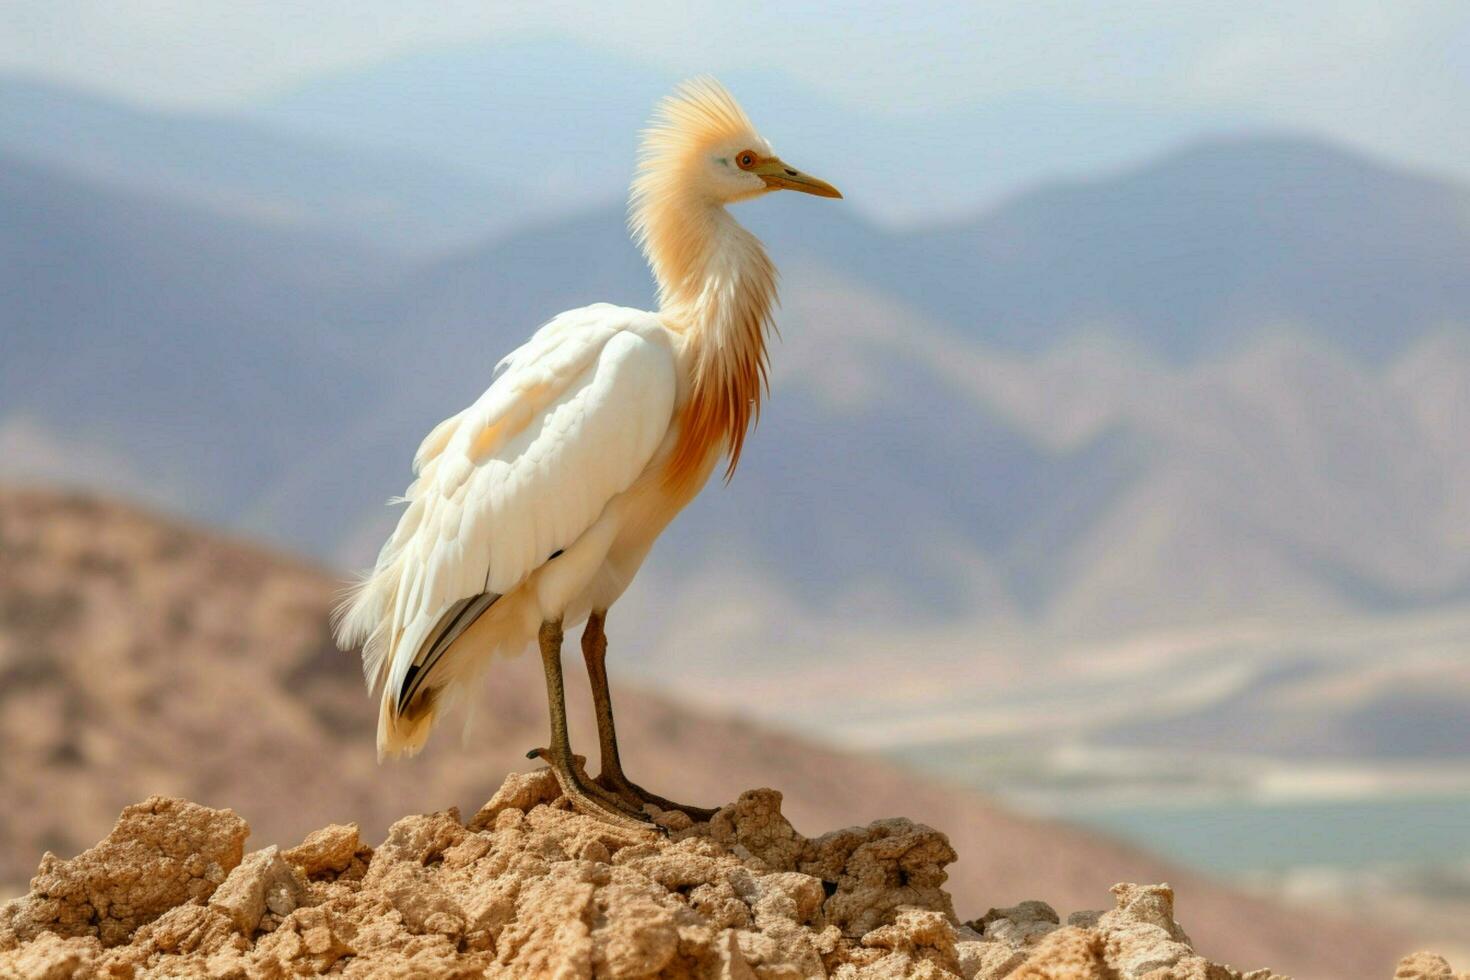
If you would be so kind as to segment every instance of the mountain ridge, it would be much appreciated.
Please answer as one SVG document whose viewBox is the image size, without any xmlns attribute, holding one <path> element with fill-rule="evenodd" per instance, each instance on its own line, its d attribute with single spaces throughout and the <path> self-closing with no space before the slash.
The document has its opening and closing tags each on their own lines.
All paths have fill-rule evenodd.
<svg viewBox="0 0 1470 980">
<path fill-rule="evenodd" d="M 545 38 L 521 41 L 477 43 L 415 53 L 307 81 L 260 99 L 253 109 L 258 118 L 305 129 L 325 129 L 364 145 L 410 143 L 441 159 L 474 162 L 502 180 L 518 171 L 518 161 L 534 161 L 534 171 L 559 198 L 587 205 L 624 194 L 637 135 L 656 102 L 682 80 L 679 74 L 579 42 Z M 979 209 L 1039 177 L 1086 173 L 1127 164 L 1219 127 L 1250 123 L 1240 112 L 1061 100 L 1039 95 L 1018 96 L 916 113 L 855 107 L 803 81 L 766 68 L 734 68 L 719 74 L 783 154 L 807 171 L 832 176 L 856 206 L 895 225 L 918 223 L 958 209 Z M 513 160 L 497 152 L 497 139 L 513 132 L 522 148 Z"/>
<path fill-rule="evenodd" d="M 1030 663 L 1073 664 L 1048 679 L 1066 693 L 1097 644 L 1161 643 L 1263 621 L 1237 659 L 1252 663 L 1303 642 L 1297 624 L 1372 620 L 1398 624 L 1467 605 L 1466 504 L 1452 489 L 1470 478 L 1470 458 L 1459 435 L 1470 422 L 1470 349 L 1463 326 L 1403 328 L 1376 320 L 1372 336 L 1394 348 L 1366 358 L 1324 331 L 1241 320 L 1237 345 L 1174 361 L 1132 334 L 1085 323 L 1039 352 L 987 344 L 985 323 L 952 321 L 903 296 L 923 268 L 901 237 L 823 203 L 784 195 L 742 209 L 741 218 L 766 239 L 784 276 L 783 338 L 773 352 L 772 401 L 732 487 L 711 486 L 671 528 L 641 576 L 660 599 L 659 615 L 629 617 L 646 673 L 735 699 L 751 694 L 711 680 L 724 655 L 753 648 L 799 672 L 834 649 L 854 658 L 853 682 L 888 683 L 881 651 L 927 637 L 910 655 L 941 666 L 982 659 L 989 684 L 1003 684 Z M 614 207 L 412 267 L 361 261 L 312 239 L 282 248 L 280 237 L 151 199 L 118 217 L 113 192 L 41 171 L 50 192 L 14 196 L 53 205 L 52 214 L 0 228 L 0 246 L 69 261 L 6 280 L 5 344 L 25 355 L 0 365 L 0 464 L 8 475 L 111 484 L 349 566 L 371 559 L 395 515 L 380 503 L 407 485 L 409 452 L 434 423 L 480 393 L 498 359 L 559 308 L 599 299 L 648 304 L 653 284 Z M 1292 692 L 1325 701 L 1329 718 L 1359 710 L 1332 696 L 1330 679 L 1358 690 L 1372 657 L 1334 631 L 1332 643 L 1307 643 L 1325 676 Z M 1397 710 L 1409 725 L 1419 680 L 1397 659 L 1375 710 Z M 1217 648 L 1187 644 L 1176 669 L 1212 691 Z M 1147 670 L 1123 668 L 1107 689 L 1126 704 L 1145 703 Z M 1459 697 L 1460 674 L 1427 648 L 1418 655 L 1443 666 L 1448 697 Z M 109 231 L 83 249 L 71 230 L 83 219 Z M 966 691 L 973 717 L 989 695 L 961 677 L 946 686 Z M 160 214 L 176 215 L 189 234 L 160 235 Z M 758 700 L 779 714 L 787 694 L 777 687 Z M 221 247 L 247 234 L 256 258 Z M 1417 630 L 1381 642 L 1418 650 Z"/>
<path fill-rule="evenodd" d="M 1 314 L 7 355 L 0 364 L 0 424 L 18 419 L 36 427 L 57 445 L 103 443 L 155 478 L 159 493 L 193 501 L 201 515 L 221 518 L 259 489 L 277 460 L 295 451 L 290 438 L 309 417 L 325 418 L 365 397 L 360 378 L 341 376 L 343 336 L 323 327 L 342 300 L 370 280 L 384 280 L 390 267 L 371 252 L 330 239 L 228 219 L 149 195 L 103 187 L 0 155 L 0 203 L 10 218 L 0 230 L 0 251 L 11 258 L 0 271 L 0 292 L 9 298 Z"/>
<path fill-rule="evenodd" d="M 23 75 L 0 73 L 0 151 L 73 173 L 76 177 L 137 193 L 168 196 L 219 215 L 296 231 L 353 237 L 381 249 L 415 255 L 430 255 L 524 221 L 536 211 L 518 190 L 419 156 L 408 149 L 379 148 L 369 153 L 333 142 L 321 132 L 299 132 L 255 121 L 242 114 L 166 111 Z M 502 211 L 466 209 L 468 200 L 496 201 Z"/>
</svg>

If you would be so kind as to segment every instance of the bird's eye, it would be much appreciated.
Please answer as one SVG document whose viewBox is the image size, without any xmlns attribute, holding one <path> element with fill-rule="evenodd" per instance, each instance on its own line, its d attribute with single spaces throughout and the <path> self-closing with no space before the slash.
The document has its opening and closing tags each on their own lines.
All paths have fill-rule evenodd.
<svg viewBox="0 0 1470 980">
<path fill-rule="evenodd" d="M 738 166 L 743 170 L 749 170 L 755 165 L 757 158 L 755 154 L 749 149 L 738 154 L 737 159 Z"/>
</svg>

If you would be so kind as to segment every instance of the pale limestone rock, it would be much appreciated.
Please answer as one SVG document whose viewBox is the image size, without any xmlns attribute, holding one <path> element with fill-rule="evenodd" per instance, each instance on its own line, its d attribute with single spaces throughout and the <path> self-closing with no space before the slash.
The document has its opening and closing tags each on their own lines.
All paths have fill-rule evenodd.
<svg viewBox="0 0 1470 980">
<path fill-rule="evenodd" d="M 371 850 L 361 842 L 357 824 L 333 824 L 310 833 L 301 844 L 282 853 L 282 858 L 309 879 L 334 878 L 351 869 L 355 859 L 365 864 L 371 857 Z"/>
<path fill-rule="evenodd" d="M 0 977 L 33 980 L 87 980 L 98 975 L 98 964 L 103 952 L 100 942 L 93 936 L 76 936 L 64 938 L 52 932 L 43 932 L 23 946 L 0 955 Z"/>
<path fill-rule="evenodd" d="M 215 810 L 185 801 L 154 797 L 124 809 L 114 829 L 103 841 L 69 861 L 44 854 L 29 894 L 0 908 L 0 935 L 11 934 L 22 943 L 47 931 L 63 937 L 96 936 L 105 947 L 127 942 L 137 928 L 179 904 L 207 899 L 241 860 L 248 824 L 229 810 Z"/>
<path fill-rule="evenodd" d="M 763 789 L 744 792 L 736 802 L 721 809 L 708 824 L 708 834 L 711 839 L 728 847 L 743 859 L 754 858 L 771 870 L 794 870 L 805 852 L 808 842 L 798 834 L 780 812 L 782 797 L 776 790 Z"/>
<path fill-rule="evenodd" d="M 1112 892 L 1115 897 L 1115 908 L 1100 916 L 1099 923 L 1105 927 L 1112 923 L 1132 923 L 1152 925 L 1164 930 L 1169 938 L 1188 944 L 1190 940 L 1173 917 L 1174 892 L 1167 884 L 1141 886 L 1129 883 L 1113 885 Z"/>
<path fill-rule="evenodd" d="M 1117 980 L 1117 974 L 1106 961 L 1104 951 L 1105 941 L 1102 935 L 1095 931 L 1068 926 L 1053 930 L 1041 938 L 1023 963 L 1013 972 L 1006 974 L 1007 980 Z"/>
<path fill-rule="evenodd" d="M 1440 956 L 1429 952 L 1418 952 L 1403 958 L 1397 965 L 1394 975 L 1394 980 L 1470 980 L 1470 973 L 1456 973 L 1447 960 Z"/>
<path fill-rule="evenodd" d="M 952 921 L 955 917 L 950 897 L 942 887 L 948 876 L 943 867 L 958 859 L 944 834 L 902 818 L 879 820 L 865 828 L 851 828 L 824 835 L 809 842 L 798 869 L 836 887 L 824 906 L 825 916 L 848 936 L 857 938 L 888 922 L 901 905 L 938 911 Z"/>
<path fill-rule="evenodd" d="M 402 977 L 719 978 L 723 980 L 952 980 L 1281 980 L 1267 971 L 1246 975 L 1198 956 L 1174 919 L 1173 892 L 1165 885 L 1118 885 L 1110 912 L 1073 914 L 1065 926 L 1045 902 L 1023 902 L 958 926 L 942 883 L 954 853 L 943 834 L 905 820 L 886 820 L 807 839 L 780 814 L 780 793 L 749 791 L 703 826 L 673 821 L 667 838 L 615 828 L 566 809 L 553 780 L 534 773 L 511 778 L 466 828 L 453 811 L 402 818 L 375 851 L 364 846 L 351 824 L 323 828 L 290 850 L 264 849 L 241 860 L 246 827 L 234 814 L 164 799 L 128 809 L 109 839 L 70 863 L 47 858 L 30 894 L 0 909 L 0 977 L 252 980 L 256 977 Z M 1461 980 L 1438 958 L 1423 953 L 1400 963 L 1399 980 Z"/>
<path fill-rule="evenodd" d="M 284 917 L 308 900 L 305 883 L 288 863 L 282 859 L 278 847 L 272 846 L 247 856 L 215 891 L 209 901 L 209 907 L 225 914 L 242 935 L 249 936 L 256 931 L 267 911 L 278 917 Z"/>
<path fill-rule="evenodd" d="M 965 980 L 999 980 L 1010 975 L 1018 966 L 1027 960 L 1028 954 L 1024 951 L 999 942 L 977 941 L 961 941 L 956 943 L 956 958 L 960 976 Z"/>
<path fill-rule="evenodd" d="M 1016 906 L 1004 908 L 992 908 L 981 918 L 969 924 L 983 935 L 985 939 L 1000 942 L 1017 949 L 1030 946 L 1042 937 L 1059 928 L 1059 916 L 1051 906 L 1044 902 L 1032 900 L 1023 902 Z"/>
<path fill-rule="evenodd" d="M 1188 937 L 1173 919 L 1173 891 L 1166 885 L 1141 886 L 1130 884 L 1114 885 L 1116 908 L 1099 916 L 1097 929 L 1107 936 L 1107 960 L 1127 980 L 1136 980 L 1159 971 L 1172 970 L 1184 977 L 1190 976 L 1184 964 L 1192 955 Z"/>
<path fill-rule="evenodd" d="M 957 955 L 954 927 L 943 914 L 927 909 L 901 908 L 892 923 L 878 928 L 862 937 L 861 944 L 870 949 L 888 950 L 888 955 L 868 966 L 865 974 L 904 976 L 931 974 L 942 976 L 958 976 L 961 969 Z"/>
<path fill-rule="evenodd" d="M 526 813 L 539 804 L 550 804 L 562 794 L 554 773 L 548 768 L 541 768 L 528 773 L 512 773 L 508 775 L 502 785 L 487 803 L 473 816 L 468 825 L 471 830 L 483 830 L 495 826 L 496 818 L 503 812 L 510 810 Z"/>
<path fill-rule="evenodd" d="M 288 917 L 275 931 L 261 939 L 255 951 L 254 963 L 258 969 L 265 969 L 267 964 L 276 964 L 284 971 L 310 975 L 325 972 L 345 957 L 352 956 L 357 952 L 351 941 L 357 932 L 350 922 L 325 907 L 307 907 Z"/>
<path fill-rule="evenodd" d="M 756 980 L 756 975 L 740 949 L 738 933 L 732 929 L 725 929 L 720 932 L 715 944 L 717 958 L 716 965 L 715 980 Z"/>
<path fill-rule="evenodd" d="M 395 822 L 389 829 L 387 838 L 375 851 L 367 875 L 368 879 L 397 863 L 408 862 L 424 866 L 442 859 L 446 851 L 463 841 L 470 833 L 460 823 L 458 811 L 452 808 L 447 811 L 406 817 Z"/>
<path fill-rule="evenodd" d="M 219 908 L 194 904 L 187 904 L 175 907 L 134 934 L 131 945 L 145 949 L 151 954 L 188 954 L 204 949 L 217 950 L 227 945 L 241 952 L 249 949 L 248 932 L 241 936 L 239 927 L 229 913 Z"/>
<path fill-rule="evenodd" d="M 372 880 L 373 891 L 387 901 L 400 915 L 404 928 L 413 935 L 437 934 L 456 939 L 466 932 L 466 914 L 455 898 L 441 883 L 441 877 L 428 868 L 409 862 L 398 862 L 386 868 Z"/>
<path fill-rule="evenodd" d="M 1240 980 L 1281 980 L 1266 970 L 1245 976 L 1230 967 L 1208 961 L 1193 952 L 1186 934 L 1174 919 L 1173 892 L 1167 885 L 1120 884 L 1114 887 L 1115 908 L 1105 913 L 1075 913 L 1063 927 L 1052 907 L 1040 902 L 1025 902 L 1012 908 L 993 909 L 973 925 L 983 929 L 985 940 L 994 947 L 1022 955 L 1020 963 L 967 943 L 960 972 L 977 980 L 1061 980 Z"/>
</svg>

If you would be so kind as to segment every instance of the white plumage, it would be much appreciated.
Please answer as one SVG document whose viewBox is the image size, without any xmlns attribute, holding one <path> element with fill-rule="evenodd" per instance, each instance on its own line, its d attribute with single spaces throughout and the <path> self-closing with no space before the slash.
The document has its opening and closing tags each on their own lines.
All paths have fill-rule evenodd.
<svg viewBox="0 0 1470 980">
<path fill-rule="evenodd" d="M 414 456 L 416 479 L 405 494 L 407 507 L 371 574 L 359 588 L 339 623 L 339 635 L 346 645 L 365 644 L 364 666 L 371 686 L 384 688 L 384 715 L 379 732 L 380 752 L 414 751 L 423 743 L 394 723 L 394 697 L 430 632 L 455 603 L 484 594 L 511 595 L 559 551 L 569 564 L 590 565 L 592 555 L 567 555 L 584 537 L 613 499 L 632 487 L 670 432 L 677 389 L 674 337 L 651 312 L 598 304 L 560 314 L 499 364 L 497 378 L 473 405 L 435 427 Z M 537 617 L 528 630 L 504 632 L 487 656 L 514 642 L 518 650 L 528 644 L 541 620 Z M 530 604 L 540 596 L 516 595 L 508 606 Z M 457 651 L 450 650 L 442 668 L 453 675 Z M 622 591 L 604 582 L 607 605 Z M 581 615 L 591 608 L 594 595 L 583 596 Z"/>
<path fill-rule="evenodd" d="M 631 220 L 659 283 L 660 310 L 656 313 L 600 304 L 559 314 L 501 362 L 490 386 L 474 404 L 435 427 L 418 449 L 404 512 L 372 571 L 346 599 L 336 628 L 343 647 L 362 645 L 368 685 L 380 689 L 379 755 L 413 754 L 422 746 L 437 717 L 497 652 L 518 653 L 540 635 L 552 713 L 553 745 L 544 752 L 575 806 L 621 820 L 642 800 L 671 805 L 631 784 L 621 773 L 603 664 L 602 616 L 632 580 L 658 534 L 706 482 L 718 458 L 728 453 L 732 470 L 748 426 L 758 411 L 766 363 L 765 336 L 774 302 L 775 272 L 758 241 L 731 218 L 724 205 L 783 187 L 835 198 L 836 189 L 779 161 L 723 87 L 707 79 L 688 84 L 666 102 L 644 140 Z M 561 629 L 594 615 L 584 640 L 603 746 L 603 775 L 620 796 L 590 785 L 572 767 L 561 693 Z"/>
</svg>

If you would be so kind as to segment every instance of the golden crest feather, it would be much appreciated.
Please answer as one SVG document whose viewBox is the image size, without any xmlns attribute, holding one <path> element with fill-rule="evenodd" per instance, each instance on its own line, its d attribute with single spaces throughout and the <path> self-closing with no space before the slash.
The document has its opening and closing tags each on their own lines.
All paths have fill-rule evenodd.
<svg viewBox="0 0 1470 980">
<path fill-rule="evenodd" d="M 690 198 L 693 168 L 703 165 L 711 149 L 732 145 L 749 146 L 764 154 L 771 152 L 733 96 L 716 79 L 706 76 L 687 81 L 658 105 L 651 126 L 644 131 L 630 203 L 630 228 L 647 258 L 658 283 L 660 308 L 677 329 L 696 330 L 696 363 L 690 397 L 680 416 L 680 437 L 665 477 L 673 487 L 690 482 L 702 469 L 711 454 L 721 448 L 728 454 L 727 480 L 737 466 L 747 431 L 758 417 L 769 368 L 765 340 L 776 298 L 776 271 L 758 240 L 728 217 L 724 209 Z M 728 274 L 710 268 L 715 243 L 731 261 Z"/>
</svg>

